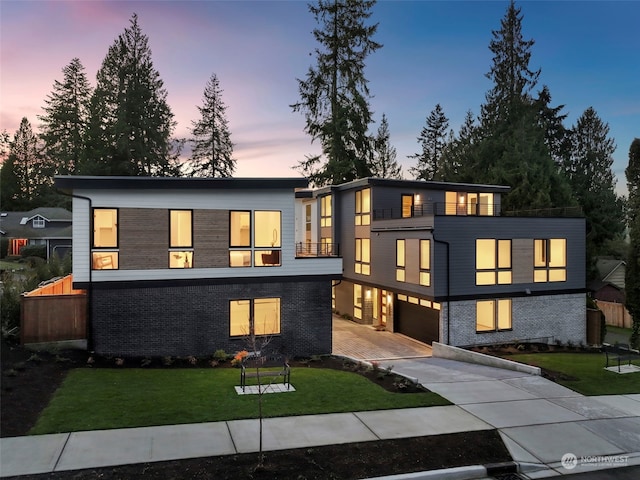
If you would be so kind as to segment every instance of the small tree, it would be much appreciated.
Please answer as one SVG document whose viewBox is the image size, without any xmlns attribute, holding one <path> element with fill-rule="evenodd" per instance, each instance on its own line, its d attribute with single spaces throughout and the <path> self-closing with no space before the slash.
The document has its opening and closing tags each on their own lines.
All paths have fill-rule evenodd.
<svg viewBox="0 0 640 480">
<path fill-rule="evenodd" d="M 422 152 L 409 156 L 409 158 L 417 159 L 418 163 L 415 167 L 409 169 L 416 179 L 431 180 L 442 180 L 444 175 L 441 158 L 446 145 L 446 137 L 449 126 L 449 122 L 440 104 L 436 104 L 435 108 L 426 119 L 426 123 L 421 132 L 418 141 L 422 148 Z"/>
<path fill-rule="evenodd" d="M 390 143 L 390 137 L 389 126 L 386 115 L 383 113 L 381 122 L 376 135 L 372 140 L 373 144 L 372 152 L 371 173 L 372 176 L 381 178 L 402 179 L 402 168 L 398 163 L 396 159 L 397 155 L 396 150 Z"/>
</svg>

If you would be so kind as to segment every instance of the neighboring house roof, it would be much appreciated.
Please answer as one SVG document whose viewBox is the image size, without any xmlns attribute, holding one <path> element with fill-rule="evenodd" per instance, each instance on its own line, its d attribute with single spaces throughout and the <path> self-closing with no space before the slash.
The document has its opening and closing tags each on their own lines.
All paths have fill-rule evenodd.
<svg viewBox="0 0 640 480">
<path fill-rule="evenodd" d="M 623 260 L 599 257 L 596 262 L 596 266 L 599 275 L 599 279 L 603 281 L 614 285 L 621 289 L 625 289 L 625 278 L 626 264 Z"/>
<path fill-rule="evenodd" d="M 50 238 L 72 238 L 71 226 L 72 216 L 70 211 L 63 208 L 55 207 L 51 208 L 47 207 L 40 207 L 27 212 L 3 212 L 0 216 L 0 233 L 6 237 L 13 238 Z M 39 217 L 43 219 L 46 223 L 46 228 L 33 228 L 32 220 Z"/>
<path fill-rule="evenodd" d="M 56 187 L 65 191 L 70 191 L 76 189 L 96 190 L 113 189 L 130 189 L 134 190 L 157 189 L 177 189 L 181 190 L 188 189 L 271 189 L 304 188 L 308 187 L 308 180 L 304 178 L 235 178 L 173 177 L 145 177 L 123 176 L 56 176 L 54 181 Z"/>
</svg>

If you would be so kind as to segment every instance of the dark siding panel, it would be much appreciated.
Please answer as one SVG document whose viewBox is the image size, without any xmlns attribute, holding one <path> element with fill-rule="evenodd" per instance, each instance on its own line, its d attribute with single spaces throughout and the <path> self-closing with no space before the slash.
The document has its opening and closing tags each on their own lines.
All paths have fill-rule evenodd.
<svg viewBox="0 0 640 480">
<path fill-rule="evenodd" d="M 228 267 L 229 259 L 228 249 L 229 247 L 229 211 L 225 210 L 195 210 L 193 215 L 194 247 L 194 267 L 202 268 Z"/>
<path fill-rule="evenodd" d="M 155 209 L 121 208 L 119 212 L 119 269 L 124 270 L 168 269 L 168 230 L 169 214 L 167 209 Z"/>
</svg>

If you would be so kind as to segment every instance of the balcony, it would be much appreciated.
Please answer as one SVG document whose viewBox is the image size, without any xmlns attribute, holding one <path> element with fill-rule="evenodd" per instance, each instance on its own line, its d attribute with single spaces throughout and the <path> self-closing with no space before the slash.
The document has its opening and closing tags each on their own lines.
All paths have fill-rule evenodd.
<svg viewBox="0 0 640 480">
<path fill-rule="evenodd" d="M 340 257 L 339 243 L 312 243 L 300 242 L 296 244 L 296 258 L 311 258 L 334 257 Z"/>
<path fill-rule="evenodd" d="M 500 215 L 500 204 L 467 204 L 436 202 L 413 205 L 410 209 L 404 208 L 374 209 L 373 213 L 373 220 L 385 220 L 440 215 L 469 216 L 496 216 Z"/>
</svg>

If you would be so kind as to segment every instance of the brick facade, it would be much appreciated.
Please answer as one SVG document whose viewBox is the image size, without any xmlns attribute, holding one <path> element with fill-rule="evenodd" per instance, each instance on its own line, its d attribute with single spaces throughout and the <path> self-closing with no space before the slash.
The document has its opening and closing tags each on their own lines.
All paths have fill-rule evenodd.
<svg viewBox="0 0 640 480">
<path fill-rule="evenodd" d="M 555 295 L 518 297 L 512 299 L 512 330 L 507 331 L 476 333 L 476 300 L 451 302 L 449 340 L 451 345 L 458 346 L 525 341 L 539 341 L 551 343 L 558 341 L 565 343 L 569 341 L 576 345 L 586 342 L 586 303 L 584 294 L 563 294 Z M 447 342 L 447 310 L 449 306 L 445 301 L 442 305 L 440 317 L 441 342 Z"/>
<path fill-rule="evenodd" d="M 98 354 L 125 356 L 201 356 L 210 355 L 220 348 L 230 354 L 247 348 L 246 339 L 229 337 L 229 300 L 275 297 L 281 298 L 281 334 L 273 338 L 270 348 L 291 356 L 306 356 L 330 353 L 332 341 L 331 294 L 331 280 L 307 280 L 301 279 L 294 282 L 252 283 L 235 283 L 206 285 L 116 288 L 105 285 L 94 289 L 92 296 L 92 329 L 94 349 Z"/>
</svg>

